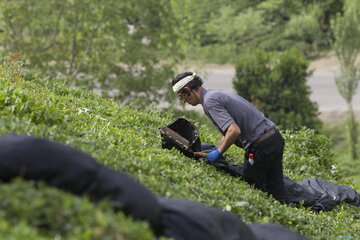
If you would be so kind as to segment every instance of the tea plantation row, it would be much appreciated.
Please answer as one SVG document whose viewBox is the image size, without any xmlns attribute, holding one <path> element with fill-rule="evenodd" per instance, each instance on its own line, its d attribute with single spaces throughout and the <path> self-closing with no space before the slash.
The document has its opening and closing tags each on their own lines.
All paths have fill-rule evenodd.
<svg viewBox="0 0 360 240">
<path fill-rule="evenodd" d="M 346 204 L 339 205 L 331 212 L 314 213 L 303 207 L 293 207 L 279 204 L 275 199 L 241 181 L 202 162 L 197 162 L 185 157 L 175 150 L 162 150 L 158 128 L 169 123 L 174 119 L 172 113 L 159 110 L 143 111 L 120 105 L 113 100 L 101 98 L 88 91 L 68 88 L 61 80 L 41 79 L 21 67 L 21 63 L 16 61 L 3 62 L 0 71 L 0 134 L 13 132 L 38 136 L 70 145 L 90 154 L 100 162 L 114 169 L 124 171 L 151 190 L 154 194 L 174 198 L 185 198 L 234 213 L 247 223 L 279 223 L 312 239 L 335 239 L 342 235 L 349 235 L 359 239 L 360 230 L 359 209 Z M 153 235 L 146 223 L 135 221 L 119 213 L 113 213 L 107 204 L 94 205 L 85 198 L 79 198 L 44 185 L 38 186 L 18 180 L 9 184 L 0 184 L 0 238 L 13 239 L 21 239 L 25 236 L 32 236 L 37 239 L 116 239 L 154 239 Z M 296 181 L 317 176 L 335 183 L 349 185 L 359 191 L 360 187 L 343 181 L 329 150 L 331 146 L 329 139 L 310 130 L 305 129 L 298 132 L 284 132 L 286 147 L 284 158 L 285 174 Z M 217 143 L 219 135 L 202 125 L 198 125 L 202 142 Z M 233 146 L 228 153 L 229 161 L 241 164 L 242 152 Z"/>
</svg>

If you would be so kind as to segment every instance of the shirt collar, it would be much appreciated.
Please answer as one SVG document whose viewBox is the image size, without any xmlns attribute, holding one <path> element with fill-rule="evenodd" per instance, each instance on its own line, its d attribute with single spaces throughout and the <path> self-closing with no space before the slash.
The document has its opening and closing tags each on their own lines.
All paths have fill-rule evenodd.
<svg viewBox="0 0 360 240">
<path fill-rule="evenodd" d="M 202 102 L 199 102 L 203 105 L 205 94 L 206 96 L 207 90 L 204 88 L 202 88 L 200 101 Z"/>
</svg>

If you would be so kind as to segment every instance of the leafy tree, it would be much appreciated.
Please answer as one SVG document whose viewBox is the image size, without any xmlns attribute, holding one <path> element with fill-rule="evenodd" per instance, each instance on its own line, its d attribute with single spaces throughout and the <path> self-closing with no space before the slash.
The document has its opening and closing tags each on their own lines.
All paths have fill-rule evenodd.
<svg viewBox="0 0 360 240">
<path fill-rule="evenodd" d="M 337 13 L 342 10 L 343 0 L 265 0 L 261 1 L 233 0 L 227 0 L 223 1 L 217 0 L 194 1 L 184 0 L 173 0 L 171 1 L 179 4 L 172 6 L 177 9 L 175 17 L 178 21 L 182 21 L 184 31 L 188 37 L 188 41 L 183 44 L 186 49 L 187 57 L 198 59 L 203 59 L 207 61 L 223 63 L 236 62 L 236 56 L 247 52 L 254 49 L 262 49 L 268 51 L 283 51 L 292 47 L 297 47 L 303 54 L 313 54 L 319 51 L 329 48 L 330 44 L 329 25 L 330 27 L 329 19 Z"/>
<path fill-rule="evenodd" d="M 246 42 L 257 37 L 267 31 L 269 31 L 269 27 L 264 23 L 264 19 L 260 13 L 252 8 L 249 8 L 239 13 L 236 9 L 229 5 L 223 7 L 219 9 L 219 13 L 213 16 L 211 20 L 207 25 L 206 28 L 209 33 L 217 36 L 218 41 L 225 43 L 229 41 L 235 44 L 242 42 Z"/>
<path fill-rule="evenodd" d="M 350 143 L 350 151 L 352 159 L 358 159 L 357 151 L 358 137 L 357 130 L 357 126 L 352 106 L 352 99 L 356 92 L 360 78 L 360 70 L 356 65 L 356 60 L 360 52 L 360 3 L 357 1 L 349 1 L 345 1 L 344 12 L 343 14 L 338 14 L 332 23 L 332 27 L 335 40 L 333 46 L 337 57 L 340 63 L 340 73 L 336 78 L 336 83 L 339 93 L 345 100 L 348 106 L 347 124 L 349 133 Z"/>
<path fill-rule="evenodd" d="M 225 24 L 222 22 L 230 19 L 225 19 L 228 16 L 224 15 L 224 19 L 219 21 L 216 20 L 219 14 L 222 15 L 221 12 L 225 11 L 226 12 L 229 7 L 233 12 L 237 13 L 244 9 L 256 4 L 259 0 L 254 1 L 242 0 L 171 0 L 171 5 L 173 10 L 174 16 L 180 24 L 178 31 L 182 31 L 182 34 L 187 34 L 186 39 L 190 41 L 188 42 L 197 46 L 202 46 L 213 43 L 219 40 L 214 38 L 214 33 L 207 31 L 207 24 L 212 21 L 220 22 L 225 26 Z M 229 22 L 226 24 L 229 25 Z"/>
<path fill-rule="evenodd" d="M 252 102 L 256 107 L 262 111 L 273 121 L 283 128 L 288 129 L 298 128 L 304 126 L 315 129 L 319 129 L 321 123 L 317 116 L 318 115 L 316 103 L 310 101 L 309 97 L 310 93 L 310 88 L 306 84 L 307 77 L 311 74 L 307 70 L 309 63 L 296 49 L 292 49 L 279 54 L 258 50 L 240 58 L 236 66 L 236 75 L 233 81 L 234 88 L 238 94 Z"/>
<path fill-rule="evenodd" d="M 284 34 L 288 39 L 292 39 L 295 41 L 294 45 L 303 50 L 303 52 L 309 51 L 310 49 L 314 50 L 318 50 L 324 42 L 324 34 L 321 30 L 321 20 L 323 17 L 323 12 L 321 8 L 320 4 L 313 4 L 315 5 L 310 5 L 304 8 L 302 12 L 292 17 L 286 25 L 286 28 Z"/>
<path fill-rule="evenodd" d="M 140 0 L 135 2 L 130 0 L 118 1 L 92 0 L 39 0 L 37 1 L 23 1 L 0 1 L 0 29 L 5 30 L 0 34 L 1 54 L 6 55 L 10 52 L 18 52 L 28 60 L 31 66 L 35 67 L 45 74 L 52 76 L 63 76 L 71 83 L 78 86 L 85 85 L 90 88 L 101 89 L 103 94 L 113 93 L 123 101 L 141 97 L 156 101 L 166 98 L 167 81 L 173 74 L 171 69 L 175 59 L 168 56 L 177 56 L 177 47 L 171 43 L 176 37 L 174 31 L 175 27 L 168 1 L 163 0 L 157 1 Z M 166 63 L 159 61 L 164 58 L 168 59 Z"/>
<path fill-rule="evenodd" d="M 231 59 L 235 49 L 237 47 L 234 41 L 239 34 L 232 36 L 232 32 L 237 33 L 237 27 L 243 26 L 243 23 L 239 24 L 234 22 L 234 18 L 240 18 L 236 16 L 239 12 L 257 4 L 259 0 L 254 1 L 242 0 L 171 0 L 172 6 L 174 14 L 174 18 L 178 21 L 180 26 L 178 30 L 187 40 L 182 44 L 182 48 L 186 50 L 186 57 L 192 59 L 206 59 L 209 63 L 215 59 L 227 62 Z M 249 18 L 249 14 L 245 14 L 245 18 Z M 226 31 L 226 37 L 221 35 Z M 231 40 L 226 38 L 227 36 L 231 36 Z"/>
</svg>

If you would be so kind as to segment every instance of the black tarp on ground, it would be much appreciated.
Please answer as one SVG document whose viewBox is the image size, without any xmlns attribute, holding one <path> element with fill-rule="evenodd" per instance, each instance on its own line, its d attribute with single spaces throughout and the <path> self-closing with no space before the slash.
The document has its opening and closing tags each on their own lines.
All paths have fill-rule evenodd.
<svg viewBox="0 0 360 240">
<path fill-rule="evenodd" d="M 293 203 L 297 204 L 303 202 L 304 207 L 311 207 L 315 211 L 330 211 L 335 206 L 343 202 L 359 207 L 360 207 L 360 194 L 348 186 L 335 184 L 320 178 L 313 178 L 302 180 L 301 182 L 297 183 L 285 175 L 284 176 L 284 184 L 289 203 Z M 209 163 L 216 168 L 224 171 L 235 177 L 239 177 L 244 179 L 244 167 L 241 165 L 230 164 L 224 158 L 214 163 Z M 209 152 L 215 146 L 207 143 L 201 143 L 201 147 L 200 151 L 205 152 Z"/>
<path fill-rule="evenodd" d="M 343 202 L 359 207 L 360 207 L 360 194 L 353 189 L 348 186 L 335 184 L 331 182 L 324 180 L 320 178 L 311 178 L 309 179 L 305 179 L 298 183 L 301 186 L 308 192 L 316 196 L 314 204 L 315 208 L 319 204 L 318 209 L 326 211 L 330 211 L 333 207 Z"/>
<path fill-rule="evenodd" d="M 315 211 L 330 211 L 335 206 L 343 202 L 359 207 L 360 207 L 360 194 L 348 186 L 335 184 L 320 178 L 313 178 L 302 180 L 301 182 L 297 183 L 284 175 L 284 184 L 289 203 L 294 203 L 296 204 L 302 202 L 304 206 L 310 207 Z M 219 161 L 211 164 L 216 168 L 224 171 L 235 177 L 244 178 L 244 167 L 241 165 L 236 165 L 228 163 L 224 158 Z M 215 146 L 206 143 L 201 143 L 201 151 L 208 152 Z"/>
<path fill-rule="evenodd" d="M 286 228 L 276 225 L 277 227 L 269 227 L 267 231 L 261 231 L 261 233 L 255 233 L 235 215 L 207 206 L 182 199 L 169 199 L 155 196 L 146 188 L 121 172 L 112 170 L 105 166 L 98 163 L 90 156 L 85 153 L 65 145 L 34 137 L 18 135 L 0 136 L 0 179 L 5 182 L 17 177 L 21 177 L 27 180 L 43 181 L 50 185 L 78 195 L 86 194 L 96 201 L 103 200 L 108 200 L 115 203 L 115 208 L 122 211 L 131 216 L 149 222 L 155 233 L 173 238 L 177 240 L 207 240 L 211 239 L 222 240 L 257 240 L 261 239 L 266 240 L 273 239 L 267 237 L 275 234 L 284 236 L 284 238 L 275 238 L 281 240 L 297 239 L 304 240 L 307 238 L 294 238 L 300 236 Z"/>
<path fill-rule="evenodd" d="M 171 231 L 166 236 L 176 239 L 187 240 L 219 240 L 223 239 L 234 240 L 240 239 L 249 240 L 257 239 L 255 240 L 309 240 L 306 238 L 280 225 L 274 224 L 251 224 L 247 225 L 239 220 L 236 216 L 230 213 L 220 211 L 216 208 L 210 207 L 183 199 L 174 199 L 158 198 L 161 206 L 163 207 L 163 214 L 162 221 L 168 231 Z M 187 236 L 192 236 L 184 238 L 184 231 Z"/>
<path fill-rule="evenodd" d="M 238 220 L 240 219 L 231 213 L 223 212 L 215 208 L 203 205 L 183 199 L 176 199 L 158 198 L 159 202 L 163 209 L 162 223 L 166 228 L 165 236 L 171 237 L 175 239 L 188 240 L 188 239 L 199 240 L 239 239 L 254 240 L 258 240 L 246 224 Z"/>
<path fill-rule="evenodd" d="M 149 222 L 153 229 L 157 232 L 159 228 L 160 211 L 160 207 L 154 195 L 147 189 L 123 173 L 112 170 L 98 163 L 90 156 L 81 151 L 62 144 L 49 141 L 43 139 L 26 136 L 9 134 L 5 136 L 0 136 L 0 180 L 7 181 L 19 176 L 27 180 L 40 180 L 45 182 L 50 185 L 78 195 L 86 194 L 94 200 L 98 200 L 107 199 L 115 203 L 121 203 L 121 209 L 124 213 Z"/>
<path fill-rule="evenodd" d="M 280 225 L 272 224 L 249 224 L 250 229 L 253 231 L 257 239 L 258 240 L 276 240 L 280 239 L 293 240 L 304 240 L 305 238 L 299 234 L 295 232 L 293 232 L 286 228 Z"/>
</svg>

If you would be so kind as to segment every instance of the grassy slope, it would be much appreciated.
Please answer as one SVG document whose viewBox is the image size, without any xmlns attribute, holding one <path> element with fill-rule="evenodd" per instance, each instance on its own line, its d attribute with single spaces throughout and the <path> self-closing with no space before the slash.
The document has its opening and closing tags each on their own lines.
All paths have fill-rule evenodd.
<svg viewBox="0 0 360 240">
<path fill-rule="evenodd" d="M 87 91 L 69 89 L 58 81 L 37 78 L 13 65 L 5 64 L 0 71 L 0 133 L 16 132 L 39 136 L 68 144 L 89 153 L 99 161 L 115 169 L 125 171 L 156 194 L 173 198 L 185 198 L 235 213 L 247 223 L 279 223 L 313 239 L 335 239 L 341 235 L 351 235 L 356 239 L 360 237 L 359 209 L 345 204 L 338 206 L 331 212 L 315 214 L 302 207 L 297 208 L 281 205 L 271 197 L 251 187 L 242 181 L 217 170 L 204 163 L 194 161 L 183 156 L 174 150 L 165 150 L 161 148 L 158 127 L 169 123 L 174 117 L 170 114 L 165 114 L 157 110 L 151 112 L 135 110 L 106 99 L 100 98 Z M 329 150 L 330 146 L 329 140 L 308 130 L 295 133 L 284 133 L 287 142 L 284 162 L 286 174 L 297 181 L 306 178 L 318 176 L 336 183 L 350 185 L 359 191 L 360 186 L 341 179 L 340 174 L 330 170 L 333 160 Z M 215 132 L 204 135 L 209 130 L 202 124 L 199 128 L 203 142 L 215 143 L 218 136 Z M 242 151 L 232 147 L 228 154 L 232 162 L 241 163 L 239 157 Z"/>
</svg>

